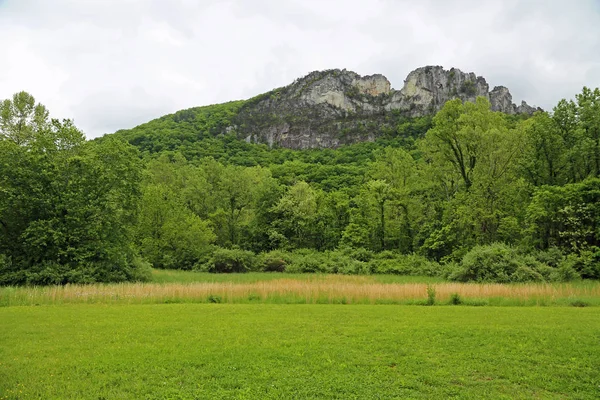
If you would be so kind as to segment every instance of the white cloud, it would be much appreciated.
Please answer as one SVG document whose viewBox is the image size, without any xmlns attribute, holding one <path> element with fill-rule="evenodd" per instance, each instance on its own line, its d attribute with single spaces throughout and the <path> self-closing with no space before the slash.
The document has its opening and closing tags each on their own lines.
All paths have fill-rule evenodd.
<svg viewBox="0 0 600 400">
<path fill-rule="evenodd" d="M 0 0 L 0 45 L 4 51 L 0 67 L 0 100 L 24 89 L 48 106 L 54 116 L 73 118 L 89 137 L 133 126 L 179 109 L 249 97 L 288 83 L 310 71 L 329 68 L 347 68 L 363 74 L 384 73 L 398 89 L 407 74 L 416 67 L 433 64 L 473 71 L 487 79 L 490 86 L 503 85 L 509 87 L 515 99 L 550 108 L 562 97 L 572 97 L 584 86 L 600 86 L 600 8 L 596 0 L 561 1 L 555 0 L 511 0 L 499 2 L 465 1 L 325 0 L 201 0 L 86 0 Z"/>
</svg>

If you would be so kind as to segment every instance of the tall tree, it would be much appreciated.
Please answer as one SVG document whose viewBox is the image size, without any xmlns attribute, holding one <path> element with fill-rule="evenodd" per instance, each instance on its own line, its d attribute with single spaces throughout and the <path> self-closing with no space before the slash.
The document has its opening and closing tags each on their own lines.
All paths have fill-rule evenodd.
<svg viewBox="0 0 600 400">
<path fill-rule="evenodd" d="M 576 95 L 578 110 L 579 124 L 584 133 L 584 138 L 588 151 L 587 155 L 591 161 L 589 168 L 589 174 L 596 177 L 600 176 L 600 88 L 592 89 L 584 87 L 581 94 Z"/>
<path fill-rule="evenodd" d="M 0 251 L 12 260 L 0 273 L 0 281 L 13 284 L 118 281 L 144 278 L 133 245 L 132 230 L 137 217 L 141 163 L 136 149 L 117 139 L 109 139 L 99 143 L 84 142 L 83 134 L 69 121 L 48 120 L 44 106 L 35 105 L 33 97 L 25 93 L 20 93 L 2 103 L 2 124 L 0 130 L 0 189 L 3 193 L 0 197 Z"/>
</svg>

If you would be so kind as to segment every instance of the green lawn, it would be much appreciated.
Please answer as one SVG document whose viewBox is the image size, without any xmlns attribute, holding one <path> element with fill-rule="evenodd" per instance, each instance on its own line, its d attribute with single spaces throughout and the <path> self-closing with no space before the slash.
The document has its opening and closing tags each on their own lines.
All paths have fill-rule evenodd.
<svg viewBox="0 0 600 400">
<path fill-rule="evenodd" d="M 80 305 L 0 308 L 0 399 L 253 399 L 310 398 L 367 399 L 444 398 L 505 399 L 523 398 L 590 399 L 600 398 L 600 308 L 420 306 L 223 304 L 113 305 Z"/>
</svg>

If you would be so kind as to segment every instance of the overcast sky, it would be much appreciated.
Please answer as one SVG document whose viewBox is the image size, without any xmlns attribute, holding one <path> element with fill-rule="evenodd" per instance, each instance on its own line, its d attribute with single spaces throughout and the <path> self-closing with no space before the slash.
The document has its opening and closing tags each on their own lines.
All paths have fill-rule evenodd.
<svg viewBox="0 0 600 400">
<path fill-rule="evenodd" d="M 24 89 L 50 109 L 52 116 L 73 119 L 89 138 L 131 127 L 176 110 L 249 97 L 289 83 L 314 70 L 344 68 L 363 74 L 383 73 L 398 90 L 409 71 L 424 65 L 456 67 L 485 77 L 490 86 L 503 85 L 510 89 L 515 102 L 524 101 L 550 110 L 561 98 L 572 98 L 583 86 L 600 87 L 600 0 L 504 0 L 500 1 L 468 0 L 427 0 L 413 1 L 389 0 L 0 0 L 0 100 Z"/>
</svg>

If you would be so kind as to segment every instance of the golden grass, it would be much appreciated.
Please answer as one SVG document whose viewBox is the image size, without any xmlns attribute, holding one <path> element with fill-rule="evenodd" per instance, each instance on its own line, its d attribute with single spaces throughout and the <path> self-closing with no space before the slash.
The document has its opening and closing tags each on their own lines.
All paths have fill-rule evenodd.
<svg viewBox="0 0 600 400">
<path fill-rule="evenodd" d="M 305 280 L 283 279 L 247 283 L 215 282 L 158 284 L 154 283 L 127 283 L 121 284 L 75 285 L 40 287 L 4 288 L 0 289 L 0 305 L 20 305 L 78 303 L 122 303 L 126 304 L 176 302 L 208 302 L 210 297 L 214 301 L 234 303 L 254 301 L 260 302 L 295 303 L 365 303 L 369 304 L 384 303 L 407 303 L 423 301 L 427 298 L 427 286 L 435 288 L 436 302 L 447 302 L 452 294 L 458 294 L 463 300 L 476 299 L 482 300 L 501 299 L 518 304 L 553 304 L 565 299 L 600 299 L 600 283 L 586 285 L 576 284 L 510 284 L 438 283 L 429 285 L 422 283 L 375 283 L 366 276 L 349 276 L 329 275 L 316 280 Z"/>
</svg>

